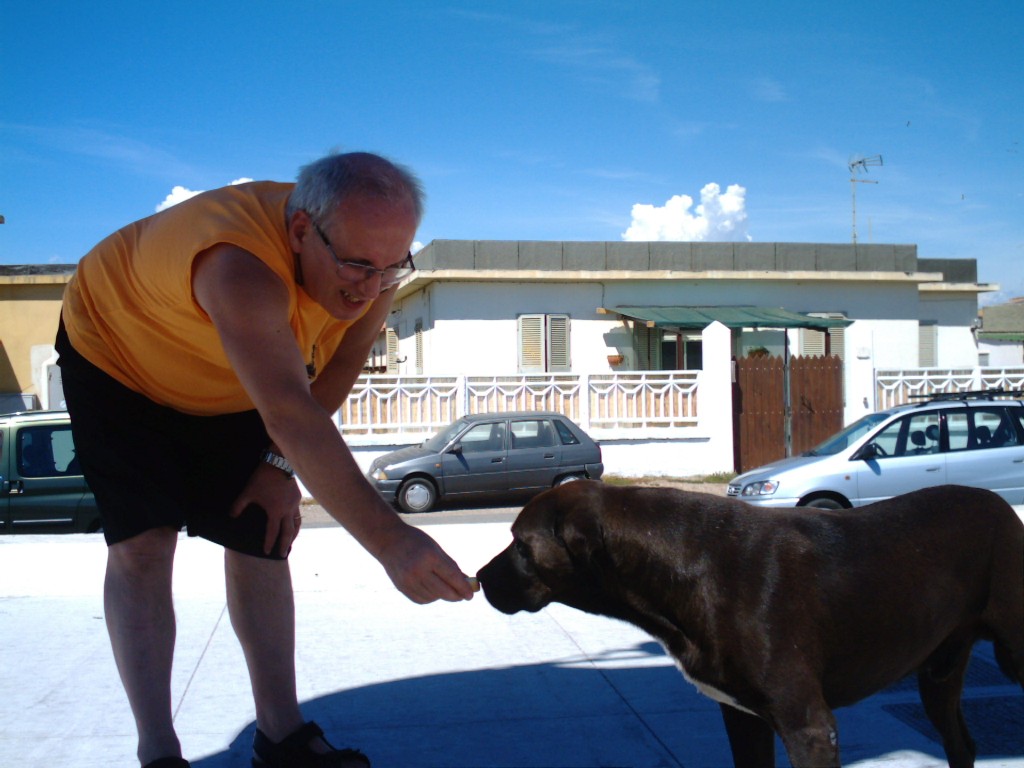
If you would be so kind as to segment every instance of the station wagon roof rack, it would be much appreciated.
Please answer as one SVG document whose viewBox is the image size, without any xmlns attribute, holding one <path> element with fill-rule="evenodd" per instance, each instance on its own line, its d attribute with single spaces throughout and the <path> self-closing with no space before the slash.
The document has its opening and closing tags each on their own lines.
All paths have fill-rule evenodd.
<svg viewBox="0 0 1024 768">
<path fill-rule="evenodd" d="M 1000 397 L 1024 397 L 1024 390 L 1006 390 L 1002 388 L 992 388 L 994 389 L 951 392 L 944 392 L 910 395 L 909 399 L 931 401 L 974 400 L 990 400 Z"/>
</svg>

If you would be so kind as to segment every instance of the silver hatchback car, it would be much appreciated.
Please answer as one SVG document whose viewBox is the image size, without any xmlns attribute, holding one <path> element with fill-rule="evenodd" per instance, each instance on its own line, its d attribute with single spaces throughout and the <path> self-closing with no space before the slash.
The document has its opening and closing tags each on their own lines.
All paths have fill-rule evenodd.
<svg viewBox="0 0 1024 768">
<path fill-rule="evenodd" d="M 806 453 L 772 463 L 740 475 L 729 482 L 728 495 L 762 507 L 806 506 L 833 509 L 861 506 L 921 488 L 945 484 L 957 484 L 993 490 L 1013 505 L 1024 504 L 1024 402 L 1019 399 L 1024 392 L 993 391 L 938 394 L 925 401 L 899 406 L 865 416 Z"/>
</svg>

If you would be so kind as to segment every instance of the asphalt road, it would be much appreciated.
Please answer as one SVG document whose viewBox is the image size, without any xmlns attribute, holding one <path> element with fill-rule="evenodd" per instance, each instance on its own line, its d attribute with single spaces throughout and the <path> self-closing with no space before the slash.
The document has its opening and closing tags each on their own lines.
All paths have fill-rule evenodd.
<svg viewBox="0 0 1024 768">
<path fill-rule="evenodd" d="M 411 514 L 401 513 L 402 518 L 413 525 L 424 525 L 454 523 L 500 522 L 512 522 L 522 508 L 522 504 L 515 506 L 507 506 L 507 500 L 493 506 L 466 505 L 445 507 L 426 513 Z M 302 505 L 303 528 L 314 528 L 338 525 L 319 504 L 312 503 Z"/>
<path fill-rule="evenodd" d="M 414 525 L 424 525 L 452 523 L 499 522 L 512 522 L 530 497 L 526 496 L 515 499 L 504 498 L 490 504 L 478 502 L 444 503 L 437 509 L 428 513 L 412 514 L 401 513 L 404 520 Z M 319 505 L 311 501 L 303 505 L 303 527 L 310 528 L 338 525 Z M 684 490 L 726 495 L 726 483 L 698 483 L 665 479 L 657 484 Z"/>
</svg>

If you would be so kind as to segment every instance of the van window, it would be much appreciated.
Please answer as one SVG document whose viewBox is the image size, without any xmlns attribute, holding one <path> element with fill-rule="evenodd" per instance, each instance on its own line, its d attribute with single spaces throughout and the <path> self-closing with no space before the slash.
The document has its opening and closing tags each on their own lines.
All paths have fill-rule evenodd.
<svg viewBox="0 0 1024 768">
<path fill-rule="evenodd" d="M 947 414 L 946 419 L 948 433 L 949 447 L 949 451 L 958 451 L 966 449 L 971 446 L 970 431 L 968 416 L 966 411 L 961 410 L 953 412 Z"/>
<path fill-rule="evenodd" d="M 952 413 L 947 416 L 950 450 L 982 450 L 1019 444 L 1018 429 L 1014 423 L 1015 417 L 1010 415 L 1003 407 L 981 407 Z"/>
<path fill-rule="evenodd" d="M 1004 408 L 993 409 L 979 409 L 975 411 L 975 427 L 978 434 L 978 448 L 995 448 L 1018 445 L 1019 441 L 1017 430 Z"/>
<path fill-rule="evenodd" d="M 923 455 L 938 453 L 940 449 L 939 413 L 934 412 L 916 414 L 896 420 L 879 432 L 872 442 L 883 450 L 885 455 L 878 458 Z"/>
<path fill-rule="evenodd" d="M 26 478 L 68 475 L 76 475 L 81 473 L 77 460 L 70 426 L 43 426 L 41 427 L 24 427 L 18 432 L 17 461 L 19 474 Z"/>
</svg>

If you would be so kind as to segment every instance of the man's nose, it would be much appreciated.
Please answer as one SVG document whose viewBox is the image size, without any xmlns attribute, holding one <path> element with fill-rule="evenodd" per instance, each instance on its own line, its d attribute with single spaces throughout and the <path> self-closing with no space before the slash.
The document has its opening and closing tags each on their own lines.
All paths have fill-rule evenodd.
<svg viewBox="0 0 1024 768">
<path fill-rule="evenodd" d="M 356 283 L 358 290 L 358 295 L 363 298 L 370 299 L 375 299 L 382 291 L 382 287 L 383 273 L 379 271 L 368 272 L 368 271 L 364 273 L 363 278 Z"/>
</svg>

